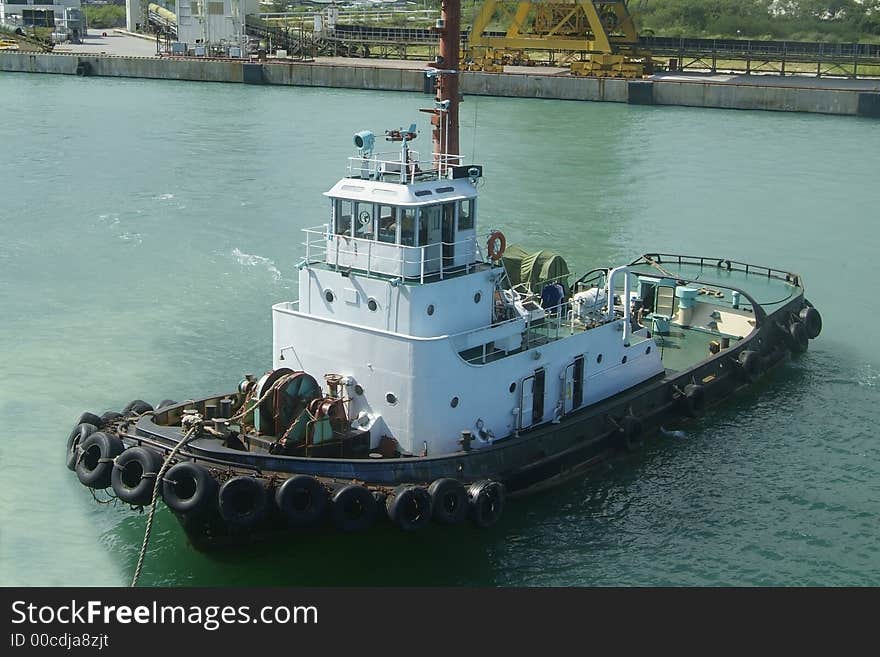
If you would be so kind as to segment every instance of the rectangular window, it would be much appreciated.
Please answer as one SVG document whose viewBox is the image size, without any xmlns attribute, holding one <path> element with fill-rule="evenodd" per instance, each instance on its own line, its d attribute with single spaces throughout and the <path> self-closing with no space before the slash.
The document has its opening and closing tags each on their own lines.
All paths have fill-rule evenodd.
<svg viewBox="0 0 880 657">
<path fill-rule="evenodd" d="M 335 233 L 341 235 L 352 236 L 352 202 L 345 200 L 336 200 L 335 217 Z"/>
<path fill-rule="evenodd" d="M 407 246 L 415 246 L 415 234 L 416 218 L 417 208 L 405 208 L 401 210 L 401 233 L 400 244 Z"/>
<path fill-rule="evenodd" d="M 359 201 L 355 203 L 355 220 L 354 225 L 356 238 L 374 240 L 374 205 L 370 202 Z"/>
<path fill-rule="evenodd" d="M 397 208 L 386 205 L 380 205 L 378 208 L 378 241 L 386 243 L 396 243 L 397 239 Z"/>
<path fill-rule="evenodd" d="M 208 15 L 224 15 L 224 2 L 208 2 Z"/>
<path fill-rule="evenodd" d="M 421 208 L 419 227 L 419 246 L 426 246 L 429 242 L 428 234 L 430 230 L 433 236 L 438 235 L 441 223 L 441 206 L 435 205 Z M 438 241 L 435 237 L 432 243 L 436 243 Z"/>
<path fill-rule="evenodd" d="M 459 211 L 458 230 L 461 231 L 474 229 L 474 224 L 473 212 L 474 200 L 465 200 L 459 202 Z"/>
</svg>

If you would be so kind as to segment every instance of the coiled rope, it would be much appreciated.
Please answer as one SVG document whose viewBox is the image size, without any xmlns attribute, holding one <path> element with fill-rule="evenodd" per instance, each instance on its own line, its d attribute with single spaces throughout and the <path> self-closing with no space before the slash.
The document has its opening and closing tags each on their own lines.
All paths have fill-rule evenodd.
<svg viewBox="0 0 880 657">
<path fill-rule="evenodd" d="M 157 508 L 157 500 L 160 486 L 161 486 L 165 472 L 181 447 L 194 435 L 200 424 L 194 424 L 184 435 L 167 456 L 156 476 L 151 501 L 151 508 L 147 520 L 144 538 L 142 544 L 136 567 L 130 587 L 135 587 L 139 579 L 142 569 L 151 533 L 154 516 Z"/>
</svg>

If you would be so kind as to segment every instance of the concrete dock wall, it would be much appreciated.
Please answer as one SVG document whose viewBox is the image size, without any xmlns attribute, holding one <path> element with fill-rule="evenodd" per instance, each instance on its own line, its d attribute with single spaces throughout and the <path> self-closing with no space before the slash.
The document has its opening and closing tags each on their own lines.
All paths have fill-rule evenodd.
<svg viewBox="0 0 880 657">
<path fill-rule="evenodd" d="M 729 82 L 660 80 L 636 82 L 619 79 L 577 78 L 565 75 L 463 72 L 461 86 L 463 94 L 494 96 L 721 108 L 823 113 L 842 115 L 880 116 L 880 93 L 847 88 L 809 87 L 809 78 L 800 86 Z M 372 67 L 364 61 L 354 65 L 297 62 L 251 63 L 241 61 L 30 53 L 0 51 L 0 71 L 240 83 L 420 92 L 425 89 L 422 70 L 385 65 Z"/>
</svg>

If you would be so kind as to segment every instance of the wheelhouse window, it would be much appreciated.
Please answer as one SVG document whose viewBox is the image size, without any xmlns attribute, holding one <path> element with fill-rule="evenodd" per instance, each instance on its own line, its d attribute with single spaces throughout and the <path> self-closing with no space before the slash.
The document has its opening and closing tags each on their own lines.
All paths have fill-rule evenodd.
<svg viewBox="0 0 880 657">
<path fill-rule="evenodd" d="M 397 230 L 398 224 L 397 219 L 398 209 L 392 206 L 384 205 L 378 205 L 378 241 L 386 243 L 397 243 Z"/>
<path fill-rule="evenodd" d="M 401 226 L 400 237 L 400 244 L 407 246 L 415 246 L 415 237 L 417 212 L 417 208 L 402 208 L 400 211 L 400 222 Z"/>
<path fill-rule="evenodd" d="M 365 239 L 374 239 L 374 204 L 369 202 L 359 201 L 355 203 L 355 219 L 354 223 L 355 233 L 355 237 Z"/>
<path fill-rule="evenodd" d="M 426 246 L 429 242 L 429 233 L 432 235 L 438 235 L 441 223 L 442 207 L 439 205 L 427 206 L 421 208 L 419 227 L 419 246 Z"/>
<path fill-rule="evenodd" d="M 474 229 L 474 201 L 472 200 L 464 200 L 459 202 L 459 209 L 458 230 L 461 231 Z"/>
<path fill-rule="evenodd" d="M 353 236 L 352 227 L 352 221 L 353 205 L 352 201 L 344 200 L 335 200 L 334 232 L 339 235 Z"/>
</svg>

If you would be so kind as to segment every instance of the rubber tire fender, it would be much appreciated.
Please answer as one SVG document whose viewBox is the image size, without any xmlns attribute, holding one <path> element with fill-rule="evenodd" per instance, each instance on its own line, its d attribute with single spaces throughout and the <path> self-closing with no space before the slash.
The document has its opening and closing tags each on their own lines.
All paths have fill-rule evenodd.
<svg viewBox="0 0 880 657">
<path fill-rule="evenodd" d="M 198 464 L 187 461 L 182 461 L 171 467 L 163 476 L 161 492 L 163 500 L 170 509 L 177 513 L 192 516 L 198 516 L 212 509 L 217 500 L 217 482 L 206 468 Z M 189 495 L 185 495 L 189 490 L 193 492 Z"/>
<path fill-rule="evenodd" d="M 135 446 L 123 451 L 115 460 L 111 476 L 111 483 L 114 493 L 124 502 L 137 506 L 146 506 L 151 503 L 156 477 L 162 464 L 162 459 L 157 452 L 142 446 Z M 137 482 L 132 485 L 129 479 L 129 468 L 136 476 L 138 472 L 135 468 L 140 468 Z"/>
<path fill-rule="evenodd" d="M 286 479 L 275 491 L 275 504 L 289 525 L 296 527 L 308 526 L 316 524 L 325 516 L 329 503 L 329 496 L 325 487 L 316 479 L 309 475 L 300 474 Z"/>
<path fill-rule="evenodd" d="M 111 423 L 124 417 L 121 413 L 114 411 L 107 411 L 101 415 L 99 426 L 105 426 Z"/>
<path fill-rule="evenodd" d="M 464 487 L 459 481 L 449 478 L 436 479 L 427 489 L 432 501 L 433 519 L 440 524 L 449 525 L 458 525 L 464 522 L 468 513 L 468 497 Z"/>
<path fill-rule="evenodd" d="M 102 489 L 110 486 L 113 467 L 113 460 L 125 449 L 122 441 L 116 436 L 100 431 L 95 431 L 83 440 L 79 447 L 75 470 L 80 481 L 83 485 L 96 489 Z"/>
<path fill-rule="evenodd" d="M 503 512 L 505 500 L 505 492 L 504 487 L 501 483 L 490 480 L 481 480 L 471 484 L 468 490 L 470 518 L 475 525 L 484 529 L 492 526 L 497 523 Z"/>
<path fill-rule="evenodd" d="M 128 403 L 121 411 L 124 416 L 135 415 L 141 415 L 145 413 L 153 411 L 155 409 L 150 404 L 140 399 L 136 399 Z"/>
<path fill-rule="evenodd" d="M 687 384 L 683 390 L 684 395 L 682 397 L 685 408 L 685 412 L 688 416 L 693 418 L 698 416 L 705 406 L 705 389 L 703 385 L 699 384 Z"/>
<path fill-rule="evenodd" d="M 250 529 L 259 524 L 268 514 L 270 499 L 264 481 L 252 476 L 236 476 L 227 480 L 220 488 L 218 498 L 218 503 L 220 514 L 230 528 L 238 531 Z"/>
<path fill-rule="evenodd" d="M 621 439 L 621 446 L 628 452 L 634 452 L 642 446 L 643 442 L 642 438 L 643 430 L 643 423 L 639 417 L 632 415 L 628 415 L 623 418 L 619 432 Z"/>
<path fill-rule="evenodd" d="M 388 516 L 395 525 L 404 531 L 414 531 L 428 527 L 432 516 L 432 499 L 427 489 L 423 487 L 414 485 L 403 485 L 396 487 L 393 493 L 385 499 L 385 506 Z"/>
<path fill-rule="evenodd" d="M 101 416 L 88 412 L 84 412 L 78 419 L 76 424 L 82 424 L 84 423 L 91 424 L 97 427 L 101 427 L 102 420 Z"/>
<path fill-rule="evenodd" d="M 66 465 L 69 470 L 75 471 L 77 462 L 79 455 L 79 447 L 82 441 L 99 429 L 95 424 L 82 422 L 76 425 L 70 434 L 67 443 L 67 452 Z"/>
<path fill-rule="evenodd" d="M 798 321 L 793 321 L 788 329 L 789 335 L 789 347 L 793 353 L 803 353 L 807 351 L 809 343 L 809 336 L 806 328 L 802 322 Z"/>
<path fill-rule="evenodd" d="M 809 339 L 815 339 L 821 333 L 822 327 L 822 320 L 821 315 L 815 307 L 810 306 L 806 306 L 799 312 L 799 318 L 804 325 Z"/>
<path fill-rule="evenodd" d="M 333 523 L 337 529 L 346 533 L 364 531 L 372 525 L 375 519 L 377 506 L 376 501 L 371 492 L 363 486 L 353 484 L 349 484 L 335 492 L 332 497 L 331 512 Z"/>
<path fill-rule="evenodd" d="M 737 362 L 744 377 L 750 382 L 754 382 L 759 378 L 761 370 L 761 357 L 759 353 L 751 350 L 745 350 L 739 353 Z"/>
</svg>

